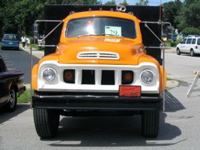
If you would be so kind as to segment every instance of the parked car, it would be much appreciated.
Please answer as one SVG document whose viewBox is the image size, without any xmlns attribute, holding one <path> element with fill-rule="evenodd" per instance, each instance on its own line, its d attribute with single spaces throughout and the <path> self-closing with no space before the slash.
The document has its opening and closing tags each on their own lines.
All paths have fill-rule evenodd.
<svg viewBox="0 0 200 150">
<path fill-rule="evenodd" d="M 182 53 L 188 53 L 192 56 L 194 56 L 196 54 L 200 54 L 200 35 L 191 35 L 187 36 L 187 37 L 183 39 L 183 41 L 177 45 L 176 50 L 177 55 L 180 55 Z"/>
<path fill-rule="evenodd" d="M 2 39 L 1 42 L 1 48 L 2 50 L 9 49 L 14 49 L 19 50 L 19 43 L 20 41 L 17 35 L 18 34 L 4 34 Z"/>
<path fill-rule="evenodd" d="M 0 109 L 4 109 L 9 112 L 11 112 L 15 110 L 16 109 L 17 101 L 17 97 L 21 95 L 26 89 L 26 87 L 22 84 L 22 80 L 24 75 L 24 73 L 20 71 L 8 71 L 6 66 L 1 55 L 0 56 Z"/>
</svg>

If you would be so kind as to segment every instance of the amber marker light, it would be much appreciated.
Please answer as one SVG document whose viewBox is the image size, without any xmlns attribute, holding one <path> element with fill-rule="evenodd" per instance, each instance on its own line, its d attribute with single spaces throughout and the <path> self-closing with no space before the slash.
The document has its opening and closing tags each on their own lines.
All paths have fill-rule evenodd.
<svg viewBox="0 0 200 150">
<path fill-rule="evenodd" d="M 64 76 L 63 74 L 64 80 L 67 84 L 68 83 L 75 83 L 75 70 L 64 70 Z"/>
<path fill-rule="evenodd" d="M 131 84 L 133 81 L 133 72 L 131 71 L 122 71 L 122 84 Z"/>
</svg>

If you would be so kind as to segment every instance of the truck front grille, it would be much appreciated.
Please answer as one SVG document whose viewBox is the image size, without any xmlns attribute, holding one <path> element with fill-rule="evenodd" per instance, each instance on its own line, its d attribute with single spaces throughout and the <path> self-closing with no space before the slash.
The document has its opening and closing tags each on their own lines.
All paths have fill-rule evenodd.
<svg viewBox="0 0 200 150">
<path fill-rule="evenodd" d="M 115 84 L 114 71 L 110 70 L 102 70 L 102 75 L 101 84 L 104 85 L 114 85 Z"/>
<path fill-rule="evenodd" d="M 95 84 L 95 71 L 93 70 L 82 70 L 82 84 Z"/>
<path fill-rule="evenodd" d="M 75 79 L 76 77 L 75 82 L 74 84 L 85 85 L 108 85 L 125 84 L 131 84 L 133 81 L 133 77 L 131 81 L 132 82 L 124 82 L 123 79 L 124 72 L 129 72 L 131 71 L 117 70 L 104 70 L 84 69 L 82 70 L 76 70 L 74 73 Z M 71 82 L 67 82 L 69 81 L 65 79 L 65 77 L 63 77 L 64 79 L 64 82 L 69 83 L 73 83 Z M 65 73 L 68 70 L 64 70 Z M 131 70 L 132 74 L 134 73 Z"/>
</svg>

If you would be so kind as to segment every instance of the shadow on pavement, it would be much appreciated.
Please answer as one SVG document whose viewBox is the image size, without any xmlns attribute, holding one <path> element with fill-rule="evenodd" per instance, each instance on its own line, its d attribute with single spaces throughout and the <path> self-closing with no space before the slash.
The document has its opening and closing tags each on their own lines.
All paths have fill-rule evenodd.
<svg viewBox="0 0 200 150">
<path fill-rule="evenodd" d="M 49 146 L 56 147 L 56 148 L 63 147 L 122 147 L 139 146 L 137 147 L 144 146 L 168 146 L 177 144 L 182 141 L 175 141 L 171 140 L 182 134 L 179 128 L 173 125 L 165 123 L 166 114 L 161 114 L 160 135 L 156 138 L 146 138 L 142 137 L 141 130 L 141 116 L 127 117 L 79 117 L 73 118 L 65 117 L 61 120 L 58 134 L 56 138 L 46 141 L 50 141 Z M 47 140 L 41 139 L 45 141 Z"/>
<path fill-rule="evenodd" d="M 113 116 L 91 117 L 61 117 L 60 124 L 58 134 L 55 138 L 51 139 L 42 139 L 40 140 L 48 142 L 48 146 L 54 147 L 58 149 L 62 147 L 73 147 L 77 148 L 82 147 L 110 147 L 111 149 L 117 147 L 138 147 L 138 148 L 142 146 L 147 147 L 169 146 L 178 144 L 182 142 L 187 139 L 177 139 L 176 137 L 180 136 L 182 133 L 179 127 L 176 126 L 167 122 L 166 121 L 167 113 L 161 112 L 160 117 L 160 132 L 157 138 L 143 138 L 141 131 L 141 115 L 129 116 Z M 184 109 L 186 108 L 168 91 L 166 93 L 166 109 L 168 112 L 172 112 Z"/>
<path fill-rule="evenodd" d="M 175 140 L 177 136 L 181 136 L 181 130 L 176 126 L 165 122 L 165 118 L 168 117 L 166 113 L 161 112 L 160 119 L 160 132 L 157 138 L 143 138 L 141 131 L 141 116 L 138 115 L 125 117 L 107 117 L 63 117 L 60 122 L 59 131 L 57 137 L 48 141 L 52 142 L 49 145 L 53 147 L 113 147 L 122 147 L 139 146 L 137 147 L 144 146 L 151 146 L 155 147 L 160 146 L 168 146 L 177 144 L 184 141 L 184 140 L 179 141 Z M 172 112 L 180 110 L 185 108 L 172 94 L 167 91 L 166 94 L 167 98 L 166 99 L 166 110 Z"/>
<path fill-rule="evenodd" d="M 4 123 L 5 122 L 18 115 L 29 109 L 30 109 L 30 104 L 17 104 L 17 107 L 15 111 L 13 112 L 8 112 L 10 113 L 3 111 L 4 110 L 0 109 L 0 124 Z"/>
</svg>

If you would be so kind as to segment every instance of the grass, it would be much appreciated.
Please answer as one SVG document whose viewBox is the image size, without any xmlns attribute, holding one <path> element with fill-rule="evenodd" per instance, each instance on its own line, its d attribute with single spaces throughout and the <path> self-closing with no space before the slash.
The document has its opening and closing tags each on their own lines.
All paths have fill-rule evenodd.
<svg viewBox="0 0 200 150">
<path fill-rule="evenodd" d="M 169 81 L 173 80 L 175 79 L 169 78 L 167 77 L 168 82 Z"/>
<path fill-rule="evenodd" d="M 31 90 L 30 89 L 26 89 L 26 91 L 21 95 L 20 96 L 19 98 L 18 96 L 18 103 L 29 103 L 31 99 Z"/>
<path fill-rule="evenodd" d="M 39 50 L 39 47 L 35 44 L 31 44 L 31 48 L 32 47 L 36 49 Z"/>
<path fill-rule="evenodd" d="M 35 44 L 31 44 L 31 47 L 37 50 L 43 50 L 45 48 L 43 47 L 39 47 Z"/>
<path fill-rule="evenodd" d="M 167 42 L 165 42 L 166 46 L 167 47 L 171 47 L 171 43 Z"/>
</svg>

